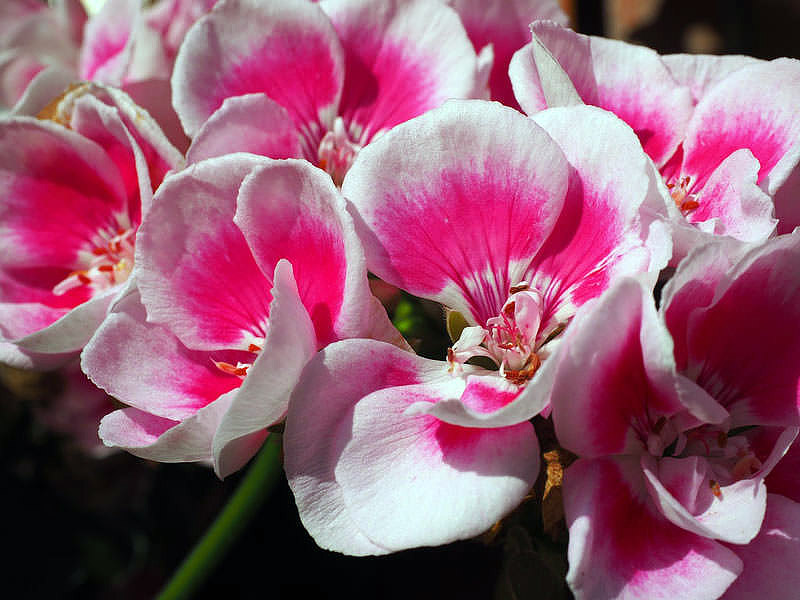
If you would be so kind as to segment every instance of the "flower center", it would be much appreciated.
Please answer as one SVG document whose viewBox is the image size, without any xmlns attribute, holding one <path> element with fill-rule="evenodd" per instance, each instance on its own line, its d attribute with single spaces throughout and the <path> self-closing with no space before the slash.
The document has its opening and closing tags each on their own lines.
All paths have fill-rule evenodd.
<svg viewBox="0 0 800 600">
<path fill-rule="evenodd" d="M 715 496 L 722 500 L 721 487 L 752 476 L 762 467 L 762 463 L 750 446 L 747 437 L 712 425 L 704 425 L 679 433 L 672 420 L 661 416 L 645 436 L 648 451 L 656 457 L 669 456 L 680 458 L 692 456 L 701 456 L 706 458 L 712 466 L 715 479 L 709 479 L 709 484 Z"/>
<path fill-rule="evenodd" d="M 134 228 L 120 229 L 103 244 L 99 244 L 91 249 L 91 257 L 86 268 L 74 271 L 53 288 L 53 294 L 61 295 L 75 288 L 88 286 L 94 294 L 126 281 L 131 273 L 134 262 L 134 239 L 135 233 Z"/>
<path fill-rule="evenodd" d="M 501 375 L 516 385 L 523 385 L 532 378 L 542 362 L 536 351 L 535 341 L 541 323 L 542 305 L 542 297 L 538 290 L 531 289 L 525 281 L 510 288 L 509 295 L 498 316 L 488 319 L 484 327 L 477 326 L 467 327 L 463 330 L 459 339 L 448 351 L 448 360 L 451 371 L 475 356 L 489 357 L 498 367 Z"/>
<path fill-rule="evenodd" d="M 698 208 L 699 204 L 696 199 L 696 195 L 689 192 L 691 180 L 690 176 L 685 176 L 676 182 L 668 183 L 667 186 L 676 205 L 680 209 L 684 216 L 686 216 Z"/>
<path fill-rule="evenodd" d="M 362 146 L 351 141 L 348 135 L 341 117 L 336 117 L 332 131 L 328 131 L 321 140 L 318 150 L 318 158 L 319 166 L 330 174 L 335 184 L 340 187 L 345 176 Z"/>
<path fill-rule="evenodd" d="M 225 373 L 239 377 L 240 379 L 244 379 L 248 370 L 252 365 L 253 363 L 242 362 L 238 361 L 234 366 L 234 364 L 222 361 L 216 361 L 212 359 L 212 360 L 217 368 Z M 247 351 L 256 355 L 262 350 L 263 344 L 261 346 L 251 342 Z"/>
</svg>

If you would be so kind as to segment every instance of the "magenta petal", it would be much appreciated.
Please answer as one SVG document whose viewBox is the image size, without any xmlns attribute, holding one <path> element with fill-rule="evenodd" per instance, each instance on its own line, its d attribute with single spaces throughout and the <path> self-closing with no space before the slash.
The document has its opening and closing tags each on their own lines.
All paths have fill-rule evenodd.
<svg viewBox="0 0 800 600">
<path fill-rule="evenodd" d="M 566 517 L 570 535 L 568 551 L 569 568 L 567 582 L 578 600 L 601 598 L 621 598 L 643 600 L 675 598 L 694 600 L 719 597 L 742 570 L 741 562 L 735 554 L 717 542 L 701 537 L 675 526 L 660 515 L 650 501 L 645 488 L 638 458 L 616 458 L 580 459 L 569 467 L 565 474 L 563 491 Z"/>
<path fill-rule="evenodd" d="M 558 351 L 548 360 L 557 361 L 555 381 L 551 396 L 554 423 L 561 445 L 582 456 L 591 457 L 615 454 L 639 454 L 647 450 L 640 435 L 649 433 L 648 427 L 660 417 L 669 417 L 685 409 L 677 393 L 671 339 L 657 316 L 651 292 L 635 280 L 624 280 L 592 306 L 578 313 L 570 325 Z"/>
<path fill-rule="evenodd" d="M 132 293 L 120 301 L 84 349 L 82 355 L 82 369 L 94 383 L 125 404 L 154 415 L 177 421 L 187 418 L 225 393 L 239 387 L 240 380 L 216 368 L 212 359 L 222 360 L 222 356 L 189 350 L 165 327 L 147 322 L 144 308 L 140 303 L 138 293 Z"/>
<path fill-rule="evenodd" d="M 469 37 L 477 51 L 489 45 L 493 48 L 494 60 L 489 81 L 491 98 L 513 108 L 519 108 L 514 96 L 508 74 L 509 65 L 512 55 L 531 40 L 530 23 L 542 19 L 552 20 L 566 26 L 568 19 L 555 0 L 517 0 L 510 2 L 506 0 L 454 0 L 450 3 L 459 14 Z"/>
<path fill-rule="evenodd" d="M 601 107 L 614 113 L 633 128 L 647 153 L 660 167 L 672 156 L 682 140 L 693 107 L 690 90 L 677 84 L 656 52 L 646 48 L 604 38 L 584 36 L 550 22 L 540 21 L 532 25 L 533 32 L 558 61 L 570 77 L 578 93 L 585 103 Z M 535 101 L 530 104 L 518 94 L 521 106 L 529 114 L 541 109 Z"/>
<path fill-rule="evenodd" d="M 426 545 L 437 545 L 471 537 L 485 531 L 519 504 L 535 481 L 539 471 L 539 447 L 532 425 L 526 422 L 510 427 L 490 428 L 467 428 L 445 423 L 429 415 L 407 415 L 405 410 L 414 402 L 436 402 L 460 392 L 457 380 L 387 388 L 370 393 L 358 402 L 353 415 L 352 438 L 344 449 L 335 471 L 348 510 L 357 526 L 378 544 L 394 550 Z"/>
<path fill-rule="evenodd" d="M 224 477 L 243 466 L 259 448 L 243 446 L 238 441 L 254 434 L 281 419 L 286 412 L 290 394 L 296 383 L 304 366 L 317 350 L 317 341 L 312 323 L 300 299 L 290 263 L 281 259 L 275 267 L 270 312 L 270 324 L 262 350 L 248 371 L 240 390 L 235 396 L 214 438 L 214 460 L 215 470 L 220 477 Z"/>
<path fill-rule="evenodd" d="M 578 306 L 602 293 L 618 277 L 649 272 L 651 281 L 667 260 L 663 250 L 647 241 L 640 212 L 652 186 L 650 162 L 630 128 L 607 111 L 587 106 L 573 106 L 542 111 L 533 117 L 561 147 L 573 168 L 564 208 L 550 236 L 535 258 L 524 279 L 545 292 L 546 304 L 542 332 L 549 332 L 557 323 L 566 321 Z M 587 139 L 596 139 L 590 146 L 582 142 Z"/>
<path fill-rule="evenodd" d="M 268 161 L 245 179 L 241 186 L 234 221 L 242 232 L 260 269 L 269 277 L 280 259 L 286 259 L 291 263 L 300 296 L 314 324 L 318 348 L 338 338 L 344 305 L 355 299 L 366 302 L 369 297 L 363 254 L 345 210 L 343 199 L 328 175 L 305 161 L 290 160 L 286 161 Z"/>
<path fill-rule="evenodd" d="M 218 4 L 213 11 L 201 19 L 189 30 L 177 56 L 173 76 L 174 105 L 188 134 L 193 137 L 203 124 L 222 104 L 225 98 L 261 92 L 288 110 L 296 126 L 319 132 L 319 123 L 333 118 L 340 96 L 344 74 L 343 53 L 335 31 L 326 15 L 314 3 L 297 0 L 283 0 L 271 3 L 258 2 L 254 0 L 228 0 Z"/>
<path fill-rule="evenodd" d="M 731 546 L 732 550 L 740 557 L 744 566 L 741 574 L 725 594 L 725 600 L 748 600 L 759 597 L 774 600 L 794 600 L 800 587 L 800 571 L 797 567 L 800 562 L 800 504 L 777 494 L 768 494 L 766 515 L 759 535 L 745 546 Z"/>
<path fill-rule="evenodd" d="M 717 235 L 727 235 L 746 242 L 760 242 L 766 240 L 774 232 L 777 221 L 774 217 L 775 210 L 772 199 L 756 184 L 759 167 L 759 163 L 748 149 L 740 149 L 729 155 L 713 172 L 697 195 L 698 208 L 690 213 L 686 218 L 693 223 L 699 223 L 712 219 L 717 219 L 712 232 Z"/>
<path fill-rule="evenodd" d="M 440 301 L 481 323 L 498 314 L 508 295 L 509 287 L 521 281 L 528 265 L 548 234 L 561 210 L 566 187 L 567 164 L 559 148 L 535 123 L 509 108 L 482 101 L 450 101 L 442 107 L 399 126 L 364 148 L 346 177 L 341 191 L 357 208 L 356 224 L 365 246 L 369 268 L 381 278 L 412 293 Z"/>
<path fill-rule="evenodd" d="M 191 164 L 204 159 L 235 152 L 248 152 L 278 159 L 303 157 L 300 134 L 293 124 L 286 110 L 263 94 L 248 94 L 248 95 L 226 98 L 219 109 L 214 112 L 197 133 L 187 153 L 187 163 Z M 316 156 L 307 158 L 316 161 Z"/>
<path fill-rule="evenodd" d="M 350 127 L 350 131 L 358 143 L 365 144 L 376 134 L 440 105 L 448 98 L 467 98 L 475 87 L 476 55 L 457 14 L 444 3 L 421 0 L 326 0 L 319 5 L 330 17 L 342 43 L 345 59 L 345 77 L 339 113 Z M 443 47 L 441 40 L 448 40 Z"/>
<path fill-rule="evenodd" d="M 207 350 L 233 348 L 245 350 L 257 339 L 263 338 L 269 311 L 271 280 L 258 267 L 242 233 L 233 221 L 239 185 L 248 173 L 267 159 L 245 154 L 233 154 L 201 162 L 167 179 L 158 190 L 153 206 L 141 226 L 137 238 L 137 276 L 143 301 L 151 321 L 164 324 L 190 348 Z"/>
<path fill-rule="evenodd" d="M 115 232 L 119 226 L 117 219 L 128 212 L 127 200 L 123 183 L 114 164 L 98 145 L 75 133 L 54 123 L 21 117 L 4 121 L 0 126 L 0 177 L 4 190 L 4 200 L 0 209 L 0 264 L 3 269 L 14 269 L 60 266 L 66 270 L 49 284 L 50 289 L 68 274 L 70 269 L 79 267 L 78 252 L 92 250 L 99 232 L 109 230 Z"/>
<path fill-rule="evenodd" d="M 748 253 L 717 287 L 714 302 L 694 316 L 688 325 L 688 364 L 685 371 L 730 411 L 732 420 L 731 427 L 759 424 L 764 425 L 792 426 L 800 423 L 798 408 L 798 387 L 800 380 L 800 366 L 795 359 L 800 353 L 800 283 L 797 267 L 800 262 L 800 232 L 772 240 Z M 743 353 L 735 351 L 744 343 L 750 351 Z M 758 352 L 759 348 L 769 348 L 769 352 Z"/>
<path fill-rule="evenodd" d="M 662 291 L 660 311 L 664 318 L 675 345 L 674 353 L 678 370 L 686 370 L 688 363 L 687 337 L 690 320 L 695 312 L 707 306 L 713 301 L 716 289 L 727 273 L 745 254 L 751 246 L 730 238 L 715 237 L 711 242 L 696 250 L 680 266 Z"/>
<path fill-rule="evenodd" d="M 798 112 L 800 105 L 800 61 L 789 59 L 779 59 L 769 62 L 762 62 L 739 69 L 710 89 L 697 106 L 686 133 L 682 174 L 691 177 L 694 184 L 702 186 L 713 171 L 731 153 L 741 148 L 748 148 L 759 162 L 758 182 L 770 195 L 775 192 L 796 165 L 799 157 L 795 147 L 800 131 Z M 762 89 L 775 89 L 775 94 L 762 94 Z"/>
<path fill-rule="evenodd" d="M 424 359 L 385 343 L 369 340 L 346 340 L 329 345 L 318 353 L 309 363 L 292 395 L 287 415 L 284 437 L 284 468 L 304 526 L 320 547 L 354 555 L 383 554 L 389 551 L 373 542 L 354 524 L 345 505 L 334 471 L 343 449 L 351 437 L 353 408 L 360 399 L 378 389 L 449 377 L 443 363 Z"/>
</svg>

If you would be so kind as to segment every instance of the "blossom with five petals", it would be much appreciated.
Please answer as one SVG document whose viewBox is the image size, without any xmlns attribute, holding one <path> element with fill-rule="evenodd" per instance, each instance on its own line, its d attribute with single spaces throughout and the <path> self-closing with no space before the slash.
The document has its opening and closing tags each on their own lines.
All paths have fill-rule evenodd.
<svg viewBox="0 0 800 600">
<path fill-rule="evenodd" d="M 768 496 L 764 480 L 798 434 L 799 330 L 797 265 L 800 255 L 800 236 L 794 233 L 753 248 L 736 242 L 711 244 L 686 258 L 664 290 L 660 314 L 656 313 L 651 290 L 634 281 L 624 281 L 597 302 L 578 313 L 553 360 L 556 372 L 552 395 L 553 420 L 560 444 L 581 457 L 566 470 L 564 481 L 565 512 L 570 533 L 568 582 L 577 598 L 651 598 L 658 595 L 716 599 L 744 571 L 750 584 L 765 584 L 770 572 L 745 544 L 772 543 L 770 533 L 758 538 L 766 510 L 776 522 L 797 516 L 797 506 Z M 789 545 L 791 560 L 798 560 L 800 545 Z"/>
<path fill-rule="evenodd" d="M 290 392 L 303 366 L 321 346 L 346 337 L 371 337 L 401 343 L 382 306 L 369 292 L 363 253 L 342 198 L 328 176 L 303 160 L 278 161 L 248 154 L 236 154 L 205 160 L 167 178 L 157 193 L 137 235 L 137 290 L 119 303 L 83 351 L 82 368 L 95 383 L 129 406 L 104 417 L 99 433 L 106 444 L 121 447 L 139 456 L 166 462 L 213 460 L 217 473 L 222 477 L 239 468 L 257 451 L 267 434 L 266 428 L 283 417 Z"/>
<path fill-rule="evenodd" d="M 491 526 L 519 503 L 539 474 L 538 442 L 529 419 L 546 406 L 548 390 L 548 356 L 577 307 L 599 294 L 618 276 L 638 273 L 652 280 L 670 255 L 665 231 L 639 212 L 652 188 L 647 158 L 631 130 L 611 114 L 592 107 L 553 109 L 530 119 L 495 102 L 456 100 L 393 129 L 361 152 L 344 182 L 343 193 L 351 202 L 370 270 L 389 283 L 459 311 L 469 324 L 444 363 L 406 355 L 385 344 L 346 340 L 324 349 L 309 365 L 291 399 L 285 430 L 285 468 L 304 524 L 320 546 L 352 554 L 373 554 L 467 538 Z M 478 354 L 497 362 L 497 370 L 485 370 L 463 362 Z M 575 143 L 587 135 L 599 141 L 594 147 Z"/>
<path fill-rule="evenodd" d="M 479 82 L 477 58 L 457 14 L 443 3 L 420 0 L 326 0 L 318 5 L 304 0 L 280 0 L 269 4 L 252 0 L 224 0 L 190 30 L 178 54 L 173 79 L 174 104 L 183 125 L 193 142 L 186 159 L 190 162 L 235 151 L 247 151 L 275 158 L 302 157 L 328 171 L 339 185 L 359 149 L 390 128 L 441 104 L 447 99 L 472 97 L 486 82 Z"/>
</svg>

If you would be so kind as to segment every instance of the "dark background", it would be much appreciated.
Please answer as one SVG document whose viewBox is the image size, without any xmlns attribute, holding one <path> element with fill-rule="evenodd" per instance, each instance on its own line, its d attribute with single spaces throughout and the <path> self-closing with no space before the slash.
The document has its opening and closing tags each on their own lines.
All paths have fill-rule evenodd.
<svg viewBox="0 0 800 600">
<path fill-rule="evenodd" d="M 56 375 L 26 374 L 0 369 L 0 534 L 7 556 L 2 563 L 2 587 L 5 597 L 43 598 L 132 599 L 153 597 L 210 524 L 242 477 L 241 473 L 220 482 L 208 468 L 195 465 L 162 465 L 119 453 L 100 459 L 91 457 L 70 438 L 47 427 L 40 418 L 41 411 L 56 410 L 60 381 Z M 417 599 L 550 598 L 569 597 L 563 585 L 565 538 L 553 540 L 541 533 L 537 506 L 528 503 L 491 535 L 438 548 L 418 549 L 378 558 L 352 558 L 320 550 L 300 525 L 287 483 L 282 478 L 266 504 L 206 583 L 197 598 L 413 598 Z M 655 2 L 654 17 L 637 19 L 643 2 L 564 2 L 579 31 L 602 35 L 610 30 L 630 41 L 646 44 L 663 53 L 690 51 L 747 53 L 762 58 L 798 56 L 797 33 L 800 29 L 800 7 L 796 1 L 682 0 Z M 441 322 L 433 318 L 423 326 L 439 329 Z"/>
</svg>

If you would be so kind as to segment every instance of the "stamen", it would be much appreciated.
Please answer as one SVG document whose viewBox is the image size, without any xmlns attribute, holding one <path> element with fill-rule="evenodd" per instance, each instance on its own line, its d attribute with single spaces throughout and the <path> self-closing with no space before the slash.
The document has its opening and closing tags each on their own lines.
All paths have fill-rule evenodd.
<svg viewBox="0 0 800 600">
<path fill-rule="evenodd" d="M 709 485 L 714 496 L 721 500 L 723 499 L 721 488 L 719 484 L 716 480 L 710 479 L 709 481 Z"/>
</svg>

